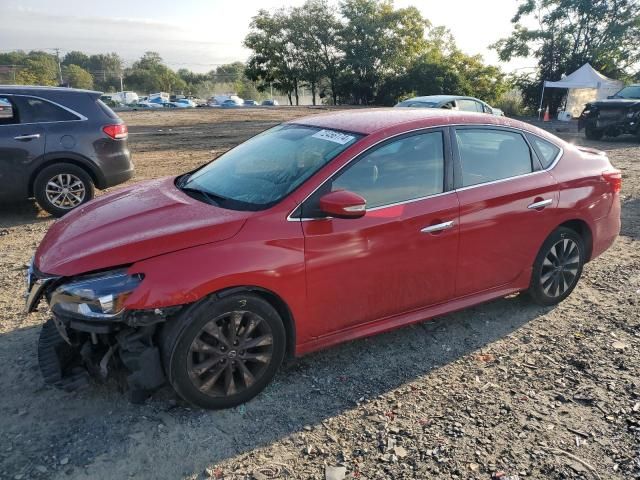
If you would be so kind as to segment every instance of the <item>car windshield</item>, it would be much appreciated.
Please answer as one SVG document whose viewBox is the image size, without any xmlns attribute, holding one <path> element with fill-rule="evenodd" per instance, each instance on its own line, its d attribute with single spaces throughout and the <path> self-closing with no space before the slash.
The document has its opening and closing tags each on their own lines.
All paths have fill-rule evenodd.
<svg viewBox="0 0 640 480">
<path fill-rule="evenodd" d="M 615 94 L 614 97 L 617 98 L 640 99 L 640 85 L 629 86 L 624 88 Z"/>
<path fill-rule="evenodd" d="M 339 154 L 363 136 L 359 134 L 293 124 L 288 124 L 275 127 L 241 144 L 194 173 L 185 180 L 179 179 L 178 187 L 188 192 L 199 192 L 203 198 L 224 208 L 243 210 L 261 210 L 277 203 Z"/>
</svg>

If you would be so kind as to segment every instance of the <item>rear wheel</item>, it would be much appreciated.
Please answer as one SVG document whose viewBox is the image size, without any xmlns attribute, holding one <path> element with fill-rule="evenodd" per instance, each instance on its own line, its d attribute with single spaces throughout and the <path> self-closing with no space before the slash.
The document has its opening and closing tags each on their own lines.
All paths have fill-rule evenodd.
<svg viewBox="0 0 640 480">
<path fill-rule="evenodd" d="M 94 195 L 94 186 L 91 178 L 86 171 L 76 165 L 69 163 L 57 163 L 43 169 L 36 177 L 34 184 L 34 195 L 39 205 L 50 214 L 59 217 L 65 214 L 92 199 Z"/>
<path fill-rule="evenodd" d="M 600 140 L 602 139 L 604 135 L 604 131 L 593 127 L 586 127 L 585 131 L 585 135 L 587 139 L 592 140 Z"/>
<path fill-rule="evenodd" d="M 191 403 L 204 408 L 214 409 L 227 408 L 246 402 L 262 391 L 275 375 L 284 357 L 286 336 L 282 321 L 274 308 L 260 297 L 250 294 L 243 294 L 202 302 L 190 308 L 163 331 L 161 340 L 164 365 L 169 382 L 180 396 Z"/>
<path fill-rule="evenodd" d="M 534 302 L 546 306 L 554 305 L 565 299 L 575 287 L 581 275 L 585 259 L 585 251 L 584 244 L 580 236 L 573 230 L 561 226 L 549 236 L 542 246 L 534 262 L 531 282 L 528 292 Z"/>
</svg>

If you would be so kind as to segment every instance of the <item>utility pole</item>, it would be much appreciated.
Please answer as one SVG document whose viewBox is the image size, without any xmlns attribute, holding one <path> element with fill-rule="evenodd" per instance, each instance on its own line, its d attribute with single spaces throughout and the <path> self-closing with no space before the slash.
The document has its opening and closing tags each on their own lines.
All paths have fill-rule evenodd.
<svg viewBox="0 0 640 480">
<path fill-rule="evenodd" d="M 57 48 L 52 49 L 56 52 L 57 61 L 58 65 L 58 71 L 59 75 L 60 85 L 61 87 L 63 84 L 63 80 L 61 67 L 60 54 L 60 50 L 61 49 Z"/>
</svg>

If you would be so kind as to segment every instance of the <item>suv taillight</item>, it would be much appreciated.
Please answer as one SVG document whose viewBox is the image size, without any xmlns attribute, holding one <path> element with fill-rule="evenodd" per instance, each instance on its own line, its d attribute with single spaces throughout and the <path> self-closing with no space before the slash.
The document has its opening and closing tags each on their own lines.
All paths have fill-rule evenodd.
<svg viewBox="0 0 640 480">
<path fill-rule="evenodd" d="M 126 139 L 128 135 L 128 129 L 125 123 L 119 124 L 107 125 L 102 128 L 103 132 L 113 139 Z"/>
<path fill-rule="evenodd" d="M 616 170 L 609 170 L 602 173 L 602 177 L 610 184 L 613 193 L 618 193 L 621 191 L 622 183 L 622 175 L 620 171 Z"/>
</svg>

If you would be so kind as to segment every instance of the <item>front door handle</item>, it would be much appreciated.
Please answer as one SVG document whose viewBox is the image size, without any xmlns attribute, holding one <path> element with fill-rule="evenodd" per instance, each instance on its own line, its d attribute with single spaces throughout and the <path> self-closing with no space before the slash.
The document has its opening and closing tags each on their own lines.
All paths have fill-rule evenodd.
<svg viewBox="0 0 640 480">
<path fill-rule="evenodd" d="M 530 209 L 541 209 L 553 203 L 553 199 L 547 199 L 539 201 L 538 201 L 531 204 L 526 208 Z"/>
<path fill-rule="evenodd" d="M 26 141 L 40 138 L 40 134 L 39 133 L 37 134 L 29 134 L 21 135 L 14 137 L 15 140 L 22 141 Z"/>
<path fill-rule="evenodd" d="M 454 223 L 454 221 L 449 221 L 445 222 L 428 226 L 422 229 L 421 230 L 422 233 L 433 233 L 441 231 L 446 230 L 453 227 Z"/>
</svg>

